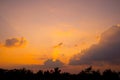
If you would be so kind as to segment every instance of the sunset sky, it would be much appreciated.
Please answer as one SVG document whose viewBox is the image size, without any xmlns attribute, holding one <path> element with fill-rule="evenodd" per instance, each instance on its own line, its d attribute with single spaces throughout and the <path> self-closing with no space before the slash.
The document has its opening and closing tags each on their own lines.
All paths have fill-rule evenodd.
<svg viewBox="0 0 120 80">
<path fill-rule="evenodd" d="M 111 68 L 115 68 L 120 66 L 120 10 L 120 0 L 0 0 L 0 68 L 16 68 L 19 66 L 25 67 L 28 66 L 34 68 L 37 66 L 40 68 L 46 67 L 47 68 L 54 67 L 59 66 L 57 67 L 62 67 L 65 69 L 73 69 L 77 66 L 76 70 L 79 70 L 82 66 L 89 65 L 94 65 L 98 67 L 114 66 Z"/>
</svg>

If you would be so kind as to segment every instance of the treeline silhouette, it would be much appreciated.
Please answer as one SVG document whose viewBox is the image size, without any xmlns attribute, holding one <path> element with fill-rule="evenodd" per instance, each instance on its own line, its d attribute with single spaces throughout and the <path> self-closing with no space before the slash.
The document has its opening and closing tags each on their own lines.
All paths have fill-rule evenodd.
<svg viewBox="0 0 120 80">
<path fill-rule="evenodd" d="M 88 67 L 77 74 L 71 74 L 67 72 L 60 72 L 62 71 L 58 68 L 54 68 L 53 70 L 45 70 L 47 71 L 39 70 L 38 72 L 34 73 L 30 70 L 24 69 L 26 68 L 20 69 L 11 69 L 13 70 L 0 69 L 0 80 L 120 80 L 120 72 L 112 71 L 111 69 L 107 69 L 102 72 L 102 73 L 98 70 L 93 70 L 92 67 Z"/>
</svg>

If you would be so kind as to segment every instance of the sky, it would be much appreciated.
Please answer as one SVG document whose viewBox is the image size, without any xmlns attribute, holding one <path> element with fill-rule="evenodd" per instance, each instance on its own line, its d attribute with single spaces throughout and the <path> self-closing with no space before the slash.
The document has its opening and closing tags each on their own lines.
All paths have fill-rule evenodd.
<svg viewBox="0 0 120 80">
<path fill-rule="evenodd" d="M 40 69 L 47 68 L 60 67 L 67 71 L 72 72 L 72 70 L 77 69 L 74 71 L 77 71 L 85 66 L 89 66 L 92 65 L 97 67 L 98 68 L 105 68 L 110 67 L 116 69 L 120 66 L 120 58 L 119 60 L 120 54 L 119 55 L 120 51 L 119 52 L 120 46 L 117 44 L 120 44 L 120 40 L 119 36 L 120 32 L 120 0 L 0 0 L 0 60 L 0 67 L 3 68 L 9 68 L 28 67 L 34 69 L 38 68 L 39 67 Z"/>
</svg>

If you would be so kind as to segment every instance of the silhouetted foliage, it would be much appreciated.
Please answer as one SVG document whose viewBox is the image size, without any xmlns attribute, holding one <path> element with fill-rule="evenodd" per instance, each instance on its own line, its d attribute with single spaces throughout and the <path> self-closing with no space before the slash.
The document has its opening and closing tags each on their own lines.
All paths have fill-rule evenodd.
<svg viewBox="0 0 120 80">
<path fill-rule="evenodd" d="M 49 70 L 44 71 L 40 70 L 38 72 L 34 73 L 30 70 L 24 69 L 26 68 L 20 69 L 11 69 L 13 70 L 0 69 L 0 80 L 120 80 L 120 72 L 117 72 L 113 71 L 110 69 L 104 70 L 101 74 L 99 70 L 94 70 L 93 71 L 92 66 L 89 67 L 83 70 L 77 74 L 72 74 L 65 72 L 63 74 L 59 68 L 54 68 L 54 69 L 49 71 Z"/>
</svg>

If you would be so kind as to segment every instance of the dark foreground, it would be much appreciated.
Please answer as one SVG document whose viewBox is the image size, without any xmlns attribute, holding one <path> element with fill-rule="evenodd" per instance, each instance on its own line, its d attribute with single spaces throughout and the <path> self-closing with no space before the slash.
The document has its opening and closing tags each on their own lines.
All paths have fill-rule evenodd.
<svg viewBox="0 0 120 80">
<path fill-rule="evenodd" d="M 0 80 L 120 80 L 120 72 L 116 72 L 109 69 L 106 70 L 101 73 L 100 74 L 99 70 L 92 70 L 92 67 L 90 67 L 88 68 L 84 70 L 83 70 L 77 74 L 71 74 L 66 72 L 62 73 L 61 74 L 61 70 L 58 68 L 54 68 L 54 70 L 46 71 L 39 70 L 37 73 L 33 73 L 32 71 L 22 68 L 24 69 L 16 69 L 10 70 L 0 69 Z"/>
</svg>

